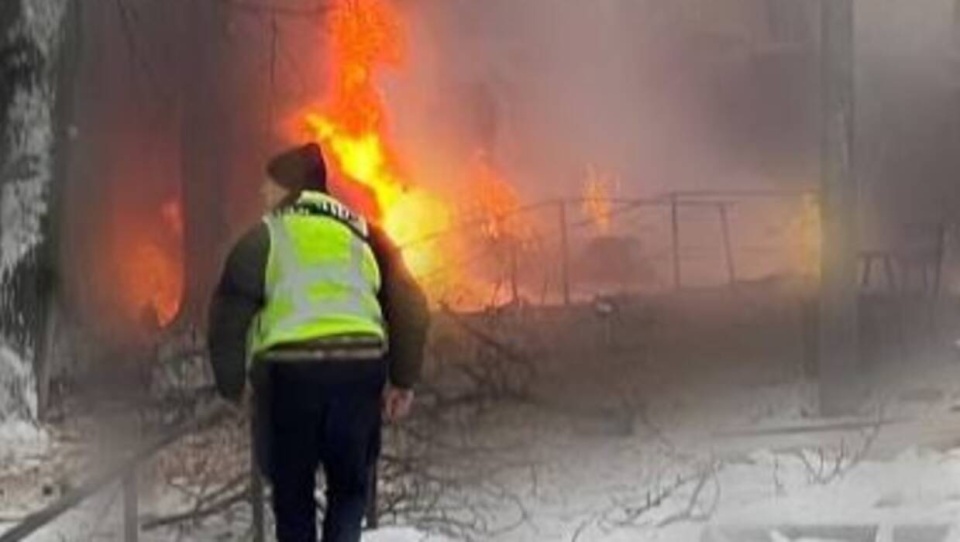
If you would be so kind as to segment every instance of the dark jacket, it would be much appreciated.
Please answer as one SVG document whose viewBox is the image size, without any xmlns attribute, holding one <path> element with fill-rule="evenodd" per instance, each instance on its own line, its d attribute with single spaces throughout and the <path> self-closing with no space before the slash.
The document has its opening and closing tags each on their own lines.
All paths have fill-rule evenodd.
<svg viewBox="0 0 960 542">
<path fill-rule="evenodd" d="M 270 235 L 266 224 L 260 223 L 240 239 L 229 254 L 218 286 L 214 294 L 210 310 L 208 340 L 212 365 L 218 391 L 227 399 L 238 400 L 242 395 L 246 380 L 247 338 L 250 327 L 265 302 L 265 277 L 270 245 Z M 369 242 L 380 268 L 382 284 L 378 297 L 385 317 L 389 339 L 389 377 L 392 385 L 402 388 L 410 388 L 419 381 L 423 360 L 423 354 L 429 321 L 429 312 L 426 297 L 406 266 L 400 252 L 384 232 L 376 227 L 370 227 Z"/>
</svg>

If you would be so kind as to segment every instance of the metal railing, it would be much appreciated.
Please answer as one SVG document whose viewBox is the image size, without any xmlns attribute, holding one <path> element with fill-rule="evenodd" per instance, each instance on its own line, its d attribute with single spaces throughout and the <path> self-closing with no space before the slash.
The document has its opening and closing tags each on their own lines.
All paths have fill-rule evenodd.
<svg viewBox="0 0 960 542">
<path fill-rule="evenodd" d="M 217 424 L 231 415 L 229 409 L 221 405 L 212 408 L 149 442 L 124 458 L 118 465 L 98 473 L 48 506 L 29 515 L 11 529 L 0 535 L 0 542 L 19 542 L 26 539 L 40 529 L 49 524 L 110 484 L 118 481 L 122 483 L 123 530 L 125 542 L 136 542 L 139 537 L 139 501 L 137 483 L 137 470 L 142 464 L 191 433 Z M 263 541 L 261 512 L 260 535 L 256 534 L 256 520 L 254 538 L 258 541 Z M 258 478 L 256 469 L 252 469 L 253 477 Z M 262 492 L 260 506 L 262 512 Z"/>
<path fill-rule="evenodd" d="M 730 224 L 730 209 L 748 201 L 765 200 L 790 200 L 810 197 L 818 198 L 819 191 L 807 189 L 790 190 L 770 189 L 728 189 L 724 190 L 696 190 L 674 191 L 643 198 L 609 198 L 610 209 L 608 218 L 623 217 L 643 209 L 658 208 L 668 209 L 671 280 L 673 288 L 678 290 L 683 287 L 683 275 L 681 251 L 681 238 L 683 231 L 680 210 L 684 208 L 714 209 L 721 237 L 720 246 L 722 251 L 727 279 L 731 285 L 738 281 L 734 242 Z M 536 212 L 547 211 L 556 213 L 556 234 L 559 238 L 559 265 L 561 296 L 563 305 L 570 305 L 572 292 L 570 239 L 573 232 L 587 228 L 595 223 L 595 219 L 588 217 L 572 219 L 570 209 L 587 202 L 587 198 L 578 197 L 543 201 L 514 209 L 492 218 L 504 222 Z M 479 217 L 457 222 L 450 226 L 409 241 L 400 246 L 401 250 L 432 242 L 466 231 L 472 230 L 488 221 L 492 217 Z M 460 266 L 465 262 L 451 261 L 444 266 L 429 273 L 429 278 Z M 487 250 L 477 250 L 478 258 L 487 257 Z"/>
<path fill-rule="evenodd" d="M 216 425 L 234 415 L 233 410 L 221 404 L 210 408 L 196 417 L 157 437 L 127 456 L 116 466 L 100 472 L 43 509 L 29 515 L 12 528 L 0 535 L 0 542 L 20 542 L 32 535 L 110 484 L 120 480 L 122 489 L 123 542 L 138 542 L 141 527 L 137 478 L 137 470 L 144 463 L 190 434 Z M 254 453 L 255 447 L 251 441 L 250 466 L 250 488 L 248 496 L 252 514 L 252 542 L 265 542 L 265 530 L 264 482 Z M 377 486 L 378 480 L 378 470 L 376 465 L 371 473 L 372 483 L 365 516 L 367 529 L 376 529 L 379 525 Z M 254 437 L 251 425 L 251 440 Z"/>
</svg>

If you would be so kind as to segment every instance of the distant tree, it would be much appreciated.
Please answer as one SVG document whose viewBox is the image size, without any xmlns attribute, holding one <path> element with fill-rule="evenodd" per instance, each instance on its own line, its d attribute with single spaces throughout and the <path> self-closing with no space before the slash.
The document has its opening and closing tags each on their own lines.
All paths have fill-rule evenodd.
<svg viewBox="0 0 960 542">
<path fill-rule="evenodd" d="M 817 6 L 815 2 L 798 2 L 794 0 L 766 0 L 767 6 L 767 14 L 770 36 L 776 43 L 798 45 L 810 43 L 814 37 L 814 25 Z"/>
<path fill-rule="evenodd" d="M 218 275 L 228 234 L 227 220 L 224 215 L 229 171 L 230 134 L 235 134 L 237 113 L 231 114 L 228 103 L 230 95 L 224 87 L 223 80 L 229 70 L 226 65 L 230 60 L 226 43 L 227 9 L 233 4 L 213 2 L 195 2 L 185 21 L 184 39 L 191 54 L 189 59 L 183 61 L 183 79 L 181 84 L 182 130 L 180 141 L 182 162 L 182 188 L 185 224 L 185 291 L 181 317 L 193 325 L 204 322 L 207 305 Z"/>
</svg>

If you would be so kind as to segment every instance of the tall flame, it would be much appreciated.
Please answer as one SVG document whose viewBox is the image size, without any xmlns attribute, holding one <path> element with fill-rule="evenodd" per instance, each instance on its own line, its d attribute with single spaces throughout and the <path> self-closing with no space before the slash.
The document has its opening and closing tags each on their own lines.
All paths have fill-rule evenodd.
<svg viewBox="0 0 960 542">
<path fill-rule="evenodd" d="M 374 198 L 373 205 L 362 209 L 372 220 L 382 220 L 384 212 L 400 199 L 409 183 L 405 179 L 395 152 L 389 145 L 386 107 L 375 78 L 382 69 L 401 67 L 404 54 L 404 35 L 399 16 L 390 3 L 383 0 L 335 0 L 326 19 L 326 31 L 330 37 L 328 62 L 329 66 L 328 96 L 321 112 L 307 113 L 306 120 L 308 127 L 332 159 L 335 168 L 346 180 L 363 185 L 372 191 Z"/>
<path fill-rule="evenodd" d="M 394 146 L 390 144 L 387 109 L 375 77 L 383 70 L 401 67 L 405 58 L 406 38 L 400 15 L 388 0 L 334 0 L 326 21 L 326 32 L 330 35 L 328 97 L 320 111 L 311 111 L 304 117 L 312 137 L 322 145 L 340 177 L 352 186 L 343 187 L 344 196 L 371 220 L 383 226 L 394 241 L 404 249 L 404 257 L 415 274 L 422 275 L 432 271 L 442 263 L 442 256 L 417 241 L 449 226 L 450 216 L 441 200 L 422 189 L 414 188 L 404 172 Z"/>
</svg>

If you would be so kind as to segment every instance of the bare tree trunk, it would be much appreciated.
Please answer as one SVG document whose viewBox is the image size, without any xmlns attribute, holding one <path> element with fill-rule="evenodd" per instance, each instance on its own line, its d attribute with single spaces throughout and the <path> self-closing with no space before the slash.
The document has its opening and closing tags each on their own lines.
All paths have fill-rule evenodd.
<svg viewBox="0 0 960 542">
<path fill-rule="evenodd" d="M 204 321 L 206 307 L 217 277 L 221 259 L 222 246 L 227 228 L 222 212 L 227 178 L 226 157 L 229 143 L 230 121 L 223 103 L 224 95 L 219 86 L 223 57 L 223 6 L 217 2 L 193 2 L 185 17 L 185 39 L 189 55 L 184 60 L 182 114 L 182 192 L 185 221 L 185 288 L 183 317 L 191 323 L 200 323 Z"/>
<path fill-rule="evenodd" d="M 0 4 L 0 246 L 0 379 L 0 421 L 12 417 L 33 418 L 37 415 L 36 364 L 43 363 L 43 350 L 48 311 L 56 289 L 55 252 L 52 218 L 56 211 L 56 147 L 63 131 L 57 121 L 62 45 L 70 0 L 6 0 Z"/>
<path fill-rule="evenodd" d="M 822 215 L 822 252 L 820 330 L 820 403 L 822 414 L 829 415 L 849 413 L 855 409 L 860 399 L 858 375 L 859 363 L 858 289 L 857 278 L 858 252 L 858 186 L 853 162 L 854 124 L 854 18 L 853 0 L 824 0 L 822 4 L 823 127 L 821 211 Z"/>
</svg>

